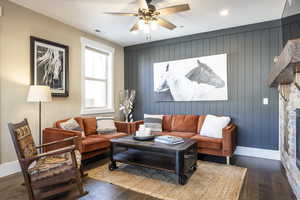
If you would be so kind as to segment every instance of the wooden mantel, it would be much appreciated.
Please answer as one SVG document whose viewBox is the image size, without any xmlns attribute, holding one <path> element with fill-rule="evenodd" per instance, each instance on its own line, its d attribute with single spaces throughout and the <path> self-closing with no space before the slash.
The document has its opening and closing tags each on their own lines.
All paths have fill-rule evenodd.
<svg viewBox="0 0 300 200">
<path fill-rule="evenodd" d="M 300 39 L 296 39 L 292 40 L 289 40 L 278 58 L 278 59 L 274 64 L 273 68 L 269 75 L 268 81 L 268 85 L 271 87 L 276 87 L 280 84 L 289 84 L 293 82 L 295 77 L 295 72 L 300 72 Z"/>
</svg>

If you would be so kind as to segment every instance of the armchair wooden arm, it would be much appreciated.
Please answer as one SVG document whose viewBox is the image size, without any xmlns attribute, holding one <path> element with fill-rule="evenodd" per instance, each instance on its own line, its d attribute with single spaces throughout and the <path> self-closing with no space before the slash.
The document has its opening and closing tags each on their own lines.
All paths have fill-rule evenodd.
<svg viewBox="0 0 300 200">
<path fill-rule="evenodd" d="M 70 141 L 74 142 L 73 143 L 72 145 L 75 145 L 76 143 L 76 139 L 79 137 L 77 136 L 72 136 L 74 137 L 69 137 L 64 139 L 52 142 L 46 143 L 35 147 L 37 148 L 41 148 L 53 145 L 62 143 Z"/>
</svg>

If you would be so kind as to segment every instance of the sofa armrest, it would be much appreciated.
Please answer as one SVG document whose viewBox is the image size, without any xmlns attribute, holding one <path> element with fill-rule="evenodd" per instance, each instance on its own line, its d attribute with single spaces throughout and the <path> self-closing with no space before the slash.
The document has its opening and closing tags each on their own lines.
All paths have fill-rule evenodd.
<svg viewBox="0 0 300 200">
<path fill-rule="evenodd" d="M 71 137 L 77 136 L 75 140 L 75 145 L 77 150 L 78 149 L 81 153 L 82 151 L 82 144 L 81 146 L 82 135 L 80 131 L 62 130 L 64 129 L 54 128 L 47 128 L 43 130 L 43 144 L 57 141 L 65 139 Z M 59 144 L 52 145 L 47 147 L 44 147 L 43 150 L 45 152 L 50 151 L 68 146 L 72 145 L 74 143 L 71 141 L 66 141 L 66 142 Z"/>
<path fill-rule="evenodd" d="M 140 120 L 138 121 L 132 122 L 131 124 L 131 128 L 132 134 L 136 132 L 138 130 L 140 125 L 143 124 L 144 124 L 144 120 Z"/>
<path fill-rule="evenodd" d="M 237 126 L 232 123 L 230 124 L 224 128 L 223 129 L 222 133 L 223 137 L 223 154 L 227 156 L 232 156 L 236 148 L 236 130 Z"/>
<path fill-rule="evenodd" d="M 115 125 L 117 129 L 118 132 L 122 132 L 124 133 L 131 134 L 131 124 L 129 122 L 115 121 Z"/>
</svg>

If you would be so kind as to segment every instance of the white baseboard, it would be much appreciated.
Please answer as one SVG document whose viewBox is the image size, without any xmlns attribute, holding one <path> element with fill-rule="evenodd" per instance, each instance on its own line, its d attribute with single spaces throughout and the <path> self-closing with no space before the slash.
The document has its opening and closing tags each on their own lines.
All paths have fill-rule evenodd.
<svg viewBox="0 0 300 200">
<path fill-rule="evenodd" d="M 18 161 L 11 161 L 13 162 L 9 162 L 1 164 L 0 165 L 0 177 L 2 177 L 10 175 L 21 171 L 20 166 Z"/>
<path fill-rule="evenodd" d="M 237 155 L 241 155 L 245 156 L 254 157 L 262 158 L 276 160 L 280 160 L 280 154 L 279 150 L 272 150 L 256 148 L 248 147 L 237 146 L 236 150 L 234 154 Z"/>
</svg>

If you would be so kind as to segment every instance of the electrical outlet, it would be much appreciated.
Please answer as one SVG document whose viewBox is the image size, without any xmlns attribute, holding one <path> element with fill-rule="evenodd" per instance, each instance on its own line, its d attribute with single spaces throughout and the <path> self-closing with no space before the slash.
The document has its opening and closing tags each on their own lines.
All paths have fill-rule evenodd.
<svg viewBox="0 0 300 200">
<path fill-rule="evenodd" d="M 264 105 L 268 105 L 269 103 L 269 99 L 267 98 L 263 98 L 263 103 Z"/>
</svg>

